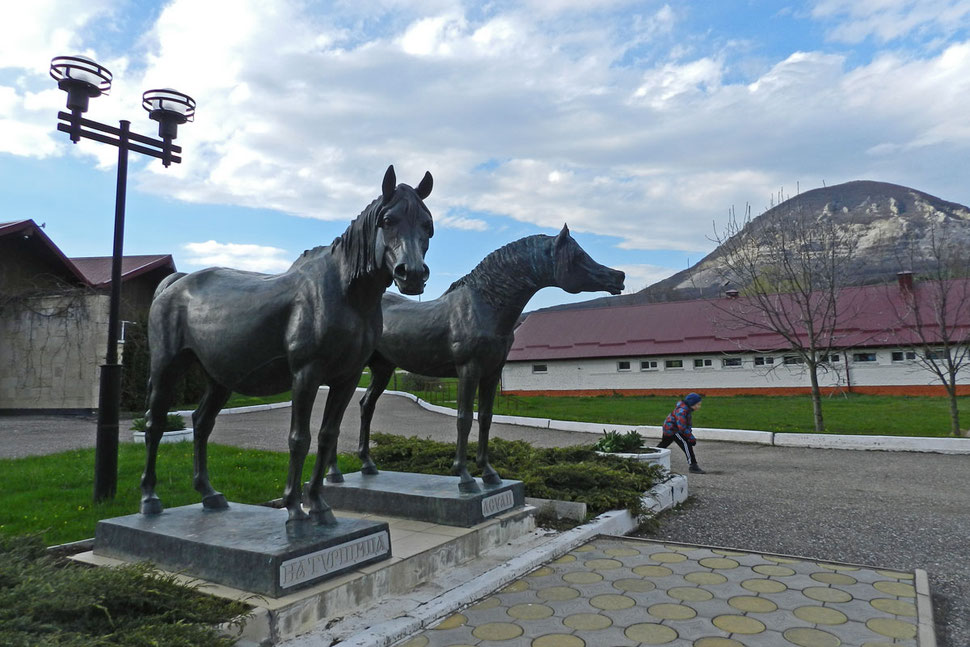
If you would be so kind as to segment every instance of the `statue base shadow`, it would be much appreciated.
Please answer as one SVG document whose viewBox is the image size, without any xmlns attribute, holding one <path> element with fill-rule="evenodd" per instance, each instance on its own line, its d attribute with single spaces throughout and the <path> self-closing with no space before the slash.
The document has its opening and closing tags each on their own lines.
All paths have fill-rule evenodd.
<svg viewBox="0 0 970 647">
<path fill-rule="evenodd" d="M 96 528 L 93 554 L 130 561 L 151 561 L 160 568 L 274 598 L 305 588 L 363 566 L 384 560 L 391 556 L 391 540 L 387 522 L 338 517 L 335 525 L 316 525 L 308 521 L 287 524 L 288 511 L 269 507 L 232 503 L 227 510 L 205 510 L 201 503 L 164 510 L 160 515 L 135 514 L 99 521 Z"/>
<path fill-rule="evenodd" d="M 520 481 L 506 480 L 497 485 L 488 485 L 476 479 L 481 491 L 476 493 L 458 492 L 458 477 L 384 471 L 374 475 L 365 475 L 359 472 L 345 474 L 343 483 L 327 483 L 324 490 L 325 499 L 333 508 L 366 514 L 387 515 L 445 525 L 469 528 L 497 515 L 521 507 L 525 504 L 524 484 Z"/>
</svg>

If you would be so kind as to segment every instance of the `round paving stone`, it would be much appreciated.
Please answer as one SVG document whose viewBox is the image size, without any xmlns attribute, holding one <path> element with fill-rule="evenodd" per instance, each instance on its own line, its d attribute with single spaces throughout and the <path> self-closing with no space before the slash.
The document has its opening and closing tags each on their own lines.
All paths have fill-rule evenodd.
<svg viewBox="0 0 970 647">
<path fill-rule="evenodd" d="M 510 640 L 524 634 L 522 627 L 512 623 L 500 623 L 496 622 L 481 625 L 472 630 L 472 634 L 481 640 L 488 640 L 497 641 Z"/>
<path fill-rule="evenodd" d="M 519 620 L 536 620 L 550 617 L 554 613 L 553 609 L 545 605 L 533 603 L 514 605 L 507 610 L 508 615 Z"/>
<path fill-rule="evenodd" d="M 634 574 L 646 577 L 665 577 L 673 574 L 672 570 L 664 566 L 644 565 L 633 568 L 632 570 Z"/>
<path fill-rule="evenodd" d="M 630 608 L 636 604 L 635 600 L 627 596 L 616 594 L 605 594 L 592 597 L 589 601 L 590 605 L 601 610 L 618 610 Z"/>
<path fill-rule="evenodd" d="M 824 631 L 816 629 L 799 627 L 801 628 L 792 628 L 783 632 L 784 638 L 789 642 L 800 647 L 839 647 L 841 643 L 840 639 L 834 635 Z"/>
<path fill-rule="evenodd" d="M 849 620 L 845 614 L 835 609 L 818 606 L 805 606 L 797 608 L 793 611 L 794 615 L 800 619 L 804 620 L 813 624 L 834 625 L 838 625 L 846 623 Z"/>
<path fill-rule="evenodd" d="M 865 622 L 866 626 L 871 630 L 881 635 L 893 638 L 906 639 L 911 639 L 915 637 L 917 633 L 917 626 L 914 624 L 895 619 L 879 618 L 873 618 Z"/>
<path fill-rule="evenodd" d="M 624 632 L 626 637 L 644 644 L 651 645 L 657 645 L 671 642 L 679 636 L 674 629 L 663 625 L 651 623 L 642 623 L 629 626 Z"/>
<path fill-rule="evenodd" d="M 526 577 L 546 577 L 554 574 L 555 570 L 547 566 L 543 566 L 527 574 Z"/>
<path fill-rule="evenodd" d="M 669 550 L 685 553 L 691 552 L 699 548 L 691 546 L 671 545 L 663 546 Z"/>
<path fill-rule="evenodd" d="M 627 578 L 614 581 L 613 586 L 619 590 L 623 591 L 638 592 L 647 592 L 655 589 L 656 585 L 649 580 L 636 578 Z"/>
<path fill-rule="evenodd" d="M 898 572 L 894 571 L 880 570 L 876 570 L 875 573 L 888 577 L 903 580 L 910 580 L 914 579 L 914 575 L 911 573 Z"/>
<path fill-rule="evenodd" d="M 579 584 L 591 584 L 604 580 L 603 576 L 598 573 L 585 571 L 581 571 L 564 574 L 562 577 L 563 580 L 570 583 Z"/>
<path fill-rule="evenodd" d="M 800 560 L 783 557 L 770 555 L 762 555 L 761 557 L 769 561 L 781 564 L 798 564 Z"/>
<path fill-rule="evenodd" d="M 691 587 L 677 587 L 668 590 L 667 593 L 670 597 L 684 601 L 693 602 L 707 601 L 713 598 L 713 594 L 706 590 L 701 588 Z"/>
<path fill-rule="evenodd" d="M 473 605 L 468 608 L 471 610 L 486 610 L 491 609 L 497 607 L 501 605 L 501 600 L 496 597 L 491 597 L 485 599 L 480 602 Z"/>
<path fill-rule="evenodd" d="M 870 601 L 871 606 L 881 611 L 895 615 L 900 616 L 917 617 L 917 609 L 915 605 L 909 602 L 893 599 L 878 598 Z"/>
<path fill-rule="evenodd" d="M 429 643 L 429 639 L 425 636 L 417 636 L 398 646 L 399 647 L 426 647 Z"/>
<path fill-rule="evenodd" d="M 691 607 L 684 605 L 668 603 L 661 603 L 650 606 L 647 610 L 650 615 L 666 620 L 687 620 L 693 618 L 697 615 L 696 611 Z"/>
<path fill-rule="evenodd" d="M 595 570 L 610 570 L 623 567 L 623 564 L 619 560 L 609 559 L 601 558 L 603 559 L 592 559 L 585 562 L 583 566 Z"/>
<path fill-rule="evenodd" d="M 595 550 L 594 546 L 590 545 L 591 544 L 587 544 L 576 548 L 571 552 L 589 552 Z"/>
<path fill-rule="evenodd" d="M 724 556 L 743 556 L 747 554 L 743 552 L 735 551 L 724 549 L 713 549 L 712 552 Z"/>
<path fill-rule="evenodd" d="M 728 580 L 725 576 L 718 573 L 706 572 L 694 572 L 684 575 L 684 579 L 689 582 L 700 585 L 715 585 L 724 583 Z"/>
<path fill-rule="evenodd" d="M 500 592 L 505 593 L 515 593 L 524 591 L 529 589 L 529 583 L 523 580 L 518 580 L 511 583 L 502 589 L 501 588 Z"/>
<path fill-rule="evenodd" d="M 787 589 L 787 586 L 783 583 L 767 579 L 750 579 L 742 582 L 741 586 L 746 589 L 758 593 L 779 593 Z"/>
<path fill-rule="evenodd" d="M 853 597 L 848 593 L 839 589 L 824 587 L 808 587 L 802 590 L 803 595 L 813 600 L 821 602 L 842 603 L 850 601 Z"/>
<path fill-rule="evenodd" d="M 809 576 L 814 580 L 827 584 L 836 585 L 852 585 L 857 583 L 856 579 L 850 576 L 839 573 L 822 572 L 824 573 L 813 573 Z"/>
<path fill-rule="evenodd" d="M 728 599 L 728 604 L 736 609 L 743 612 L 760 613 L 769 613 L 778 609 L 777 605 L 772 601 L 768 599 L 754 596 L 736 596 Z"/>
<path fill-rule="evenodd" d="M 765 631 L 766 627 L 763 623 L 753 618 L 735 615 L 721 615 L 716 617 L 712 620 L 713 624 L 724 631 L 729 633 L 750 634 L 757 634 Z"/>
<path fill-rule="evenodd" d="M 685 555 L 677 553 L 666 553 L 663 552 L 650 555 L 650 558 L 657 562 L 664 563 L 678 563 L 686 561 L 688 559 Z"/>
<path fill-rule="evenodd" d="M 579 597 L 580 593 L 577 590 L 570 587 L 559 586 L 542 589 L 537 592 L 537 595 L 540 599 L 552 601 L 560 601 L 572 599 Z"/>
<path fill-rule="evenodd" d="M 719 558 L 706 558 L 699 560 L 699 564 L 707 568 L 724 570 L 737 568 L 740 565 L 738 561 L 731 559 L 721 557 Z"/>
<path fill-rule="evenodd" d="M 631 548 L 612 548 L 604 551 L 604 555 L 605 554 L 612 557 L 631 556 L 639 555 L 641 551 Z"/>
<path fill-rule="evenodd" d="M 556 564 L 569 563 L 574 562 L 578 559 L 573 555 L 567 554 L 557 559 L 552 561 L 551 563 Z"/>
<path fill-rule="evenodd" d="M 795 575 L 795 570 L 787 567 L 776 565 L 763 565 L 754 566 L 753 569 L 756 573 L 767 576 L 784 577 Z"/>
<path fill-rule="evenodd" d="M 859 567 L 848 566 L 844 565 L 832 564 L 818 562 L 817 565 L 823 568 L 834 571 L 856 571 L 860 570 Z"/>
<path fill-rule="evenodd" d="M 548 634 L 543 636 L 539 637 L 532 641 L 531 647 L 585 647 L 586 643 L 580 638 L 572 635 L 564 634 Z"/>
<path fill-rule="evenodd" d="M 878 581 L 872 584 L 880 592 L 900 597 L 915 597 L 915 589 L 913 585 L 900 582 Z"/>
<path fill-rule="evenodd" d="M 580 613 L 568 616 L 562 620 L 563 624 L 575 630 L 586 631 L 593 631 L 605 629 L 613 624 L 610 618 L 601 614 L 591 613 Z"/>
<path fill-rule="evenodd" d="M 453 614 L 436 625 L 431 629 L 438 630 L 443 630 L 452 629 L 464 625 L 467 621 L 467 617 L 461 614 Z"/>
<path fill-rule="evenodd" d="M 861 647 L 896 647 L 896 643 L 886 642 L 867 642 L 863 643 Z"/>
<path fill-rule="evenodd" d="M 698 640 L 693 643 L 693 647 L 745 647 L 743 643 L 728 638 L 716 637 L 706 637 Z"/>
</svg>

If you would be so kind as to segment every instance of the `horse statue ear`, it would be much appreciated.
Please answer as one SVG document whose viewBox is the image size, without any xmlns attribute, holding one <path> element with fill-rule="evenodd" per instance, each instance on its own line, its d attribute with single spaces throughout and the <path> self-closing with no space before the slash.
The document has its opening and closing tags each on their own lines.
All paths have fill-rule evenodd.
<svg viewBox="0 0 970 647">
<path fill-rule="evenodd" d="M 385 174 L 382 185 L 382 204 L 386 205 L 392 199 L 396 185 L 396 176 L 393 165 L 389 165 Z"/>
<path fill-rule="evenodd" d="M 415 190 L 420 199 L 425 200 L 431 193 L 433 185 L 433 179 L 429 171 L 426 172 L 420 183 Z"/>
<path fill-rule="evenodd" d="M 556 246 L 558 247 L 565 244 L 566 240 L 570 237 L 570 233 L 566 224 L 564 224 L 563 228 L 556 237 Z"/>
</svg>

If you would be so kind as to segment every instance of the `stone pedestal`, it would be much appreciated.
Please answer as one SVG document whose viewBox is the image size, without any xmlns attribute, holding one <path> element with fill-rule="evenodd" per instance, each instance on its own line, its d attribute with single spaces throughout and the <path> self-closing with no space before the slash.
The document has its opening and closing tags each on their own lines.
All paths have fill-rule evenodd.
<svg viewBox="0 0 970 647">
<path fill-rule="evenodd" d="M 99 521 L 96 527 L 94 554 L 131 561 L 149 560 L 161 568 L 272 597 L 277 597 L 307 587 L 348 571 L 391 557 L 388 523 L 338 517 L 336 525 L 325 526 L 304 522 L 287 525 L 287 511 L 268 507 L 231 503 L 228 509 L 214 511 L 205 509 L 199 504 L 168 509 L 157 515 L 136 514 Z"/>
<path fill-rule="evenodd" d="M 459 477 L 383 471 L 376 475 L 365 475 L 359 472 L 345 474 L 345 483 L 327 483 L 324 490 L 324 498 L 334 508 L 362 513 L 394 516 L 440 524 L 468 528 L 500 514 L 524 505 L 524 485 L 521 481 L 507 480 L 496 486 L 487 485 L 477 478 L 481 493 L 461 493 L 458 489 Z"/>
</svg>

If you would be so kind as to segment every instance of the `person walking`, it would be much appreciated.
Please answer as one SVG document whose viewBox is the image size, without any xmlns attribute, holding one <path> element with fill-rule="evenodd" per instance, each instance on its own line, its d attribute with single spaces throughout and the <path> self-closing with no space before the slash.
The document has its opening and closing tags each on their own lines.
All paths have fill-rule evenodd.
<svg viewBox="0 0 970 647">
<path fill-rule="evenodd" d="M 690 473 L 706 473 L 698 464 L 694 450 L 696 439 L 692 431 L 692 412 L 698 410 L 701 406 L 702 395 L 691 392 L 680 401 L 679 400 L 671 413 L 667 416 L 662 428 L 662 439 L 657 447 L 666 448 L 672 443 L 677 443 L 686 456 Z"/>
</svg>

